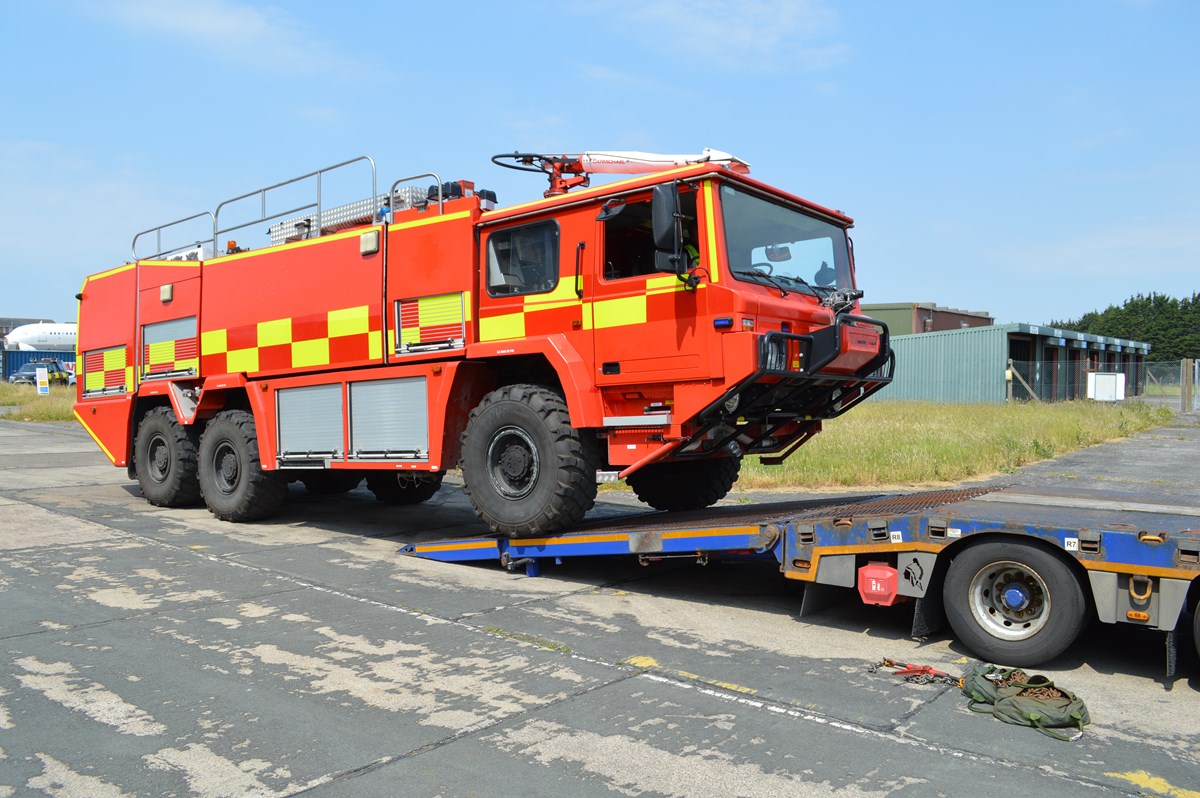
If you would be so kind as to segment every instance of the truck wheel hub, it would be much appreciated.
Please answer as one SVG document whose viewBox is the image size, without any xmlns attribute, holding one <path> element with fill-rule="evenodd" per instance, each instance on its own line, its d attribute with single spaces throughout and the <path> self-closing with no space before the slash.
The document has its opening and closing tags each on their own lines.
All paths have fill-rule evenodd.
<svg viewBox="0 0 1200 798">
<path fill-rule="evenodd" d="M 488 449 L 488 471 L 493 488 L 506 499 L 514 500 L 523 498 L 531 492 L 537 480 L 540 465 L 536 446 L 526 431 L 516 427 L 507 427 L 498 431 L 493 437 Z"/>
</svg>

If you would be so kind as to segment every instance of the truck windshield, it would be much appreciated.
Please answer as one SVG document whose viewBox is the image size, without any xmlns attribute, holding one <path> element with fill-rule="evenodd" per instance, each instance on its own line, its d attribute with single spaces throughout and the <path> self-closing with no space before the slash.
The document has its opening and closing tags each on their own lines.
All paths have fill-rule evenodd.
<svg viewBox="0 0 1200 798">
<path fill-rule="evenodd" d="M 837 288 L 853 288 L 846 232 L 841 227 L 806 214 L 795 208 L 725 185 L 720 189 L 728 263 L 736 279 L 773 285 L 793 292 L 824 295 Z"/>
</svg>

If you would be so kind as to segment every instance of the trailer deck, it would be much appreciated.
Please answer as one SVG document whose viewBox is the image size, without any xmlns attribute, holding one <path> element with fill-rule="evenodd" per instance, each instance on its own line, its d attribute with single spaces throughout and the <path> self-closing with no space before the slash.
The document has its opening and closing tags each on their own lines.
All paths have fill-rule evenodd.
<svg viewBox="0 0 1200 798">
<path fill-rule="evenodd" d="M 930 634 L 945 622 L 944 582 L 956 556 L 972 547 L 987 545 L 998 553 L 970 582 L 969 610 L 998 640 L 999 649 L 984 650 L 998 660 L 1000 651 L 1021 650 L 1050 621 L 1052 594 L 1074 581 L 1080 588 L 1077 628 L 1085 623 L 1085 592 L 1100 621 L 1132 623 L 1167 633 L 1168 671 L 1174 673 L 1176 624 L 1200 584 L 1200 502 L 1149 486 L 1136 492 L 1059 486 L 995 485 L 904 494 L 878 494 L 723 507 L 685 513 L 634 512 L 624 517 L 585 524 L 570 532 L 534 538 L 474 537 L 411 544 L 401 550 L 408 555 L 448 562 L 498 560 L 502 566 L 536 577 L 544 564 L 569 557 L 635 555 L 644 563 L 665 558 L 755 558 L 775 562 L 784 577 L 807 583 L 800 614 L 810 613 L 846 594 L 829 588 L 857 588 L 864 603 L 885 605 L 914 600 L 914 635 Z M 1036 565 L 1036 557 L 1050 555 L 1051 565 Z"/>
</svg>

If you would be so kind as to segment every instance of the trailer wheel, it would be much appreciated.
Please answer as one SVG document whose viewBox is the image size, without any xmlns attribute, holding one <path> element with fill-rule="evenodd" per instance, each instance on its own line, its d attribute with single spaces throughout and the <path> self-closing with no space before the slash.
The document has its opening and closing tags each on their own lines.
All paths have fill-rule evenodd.
<svg viewBox="0 0 1200 798">
<path fill-rule="evenodd" d="M 1197 604 L 1193 611 L 1193 639 L 1196 650 L 1198 656 L 1200 656 L 1200 604 Z"/>
<path fill-rule="evenodd" d="M 372 492 L 377 500 L 394 505 L 409 505 L 421 503 L 428 500 L 439 490 L 442 483 L 443 473 L 372 471 L 367 476 L 367 486 Z"/>
<path fill-rule="evenodd" d="M 705 508 L 717 502 L 727 494 L 737 480 L 740 472 L 740 459 L 729 457 L 710 459 L 652 463 L 631 474 L 626 480 L 640 500 L 658 510 L 679 511 Z"/>
<path fill-rule="evenodd" d="M 200 440 L 199 463 L 199 480 L 202 494 L 210 513 L 223 520 L 238 522 L 256 520 L 269 516 L 279 507 L 287 493 L 287 481 L 278 471 L 268 472 L 263 469 L 259 457 L 255 420 L 250 412 L 239 410 L 227 410 L 219 413 L 208 422 Z"/>
<path fill-rule="evenodd" d="M 1014 666 L 1033 666 L 1052 659 L 1062 653 L 1080 634 L 1086 622 L 1086 604 L 1082 586 L 1068 565 L 1048 550 L 1029 542 L 1007 541 L 983 543 L 969 548 L 954 558 L 947 573 L 943 593 L 946 617 L 959 640 L 977 655 L 991 662 Z"/>
<path fill-rule="evenodd" d="M 198 437 L 195 427 L 180 425 L 169 407 L 161 406 L 152 409 L 145 414 L 139 424 L 136 436 L 134 461 L 139 485 L 144 496 L 150 504 L 163 507 L 178 507 L 191 505 L 200 501 L 201 493 L 198 478 Z"/>
<path fill-rule="evenodd" d="M 545 387 L 513 384 L 489 393 L 471 413 L 462 440 L 460 465 L 464 476 L 464 488 L 477 513 L 494 531 L 516 538 L 554 532 L 578 523 L 595 502 L 596 492 L 594 450 L 571 425 L 567 406 L 561 396 Z"/>
<path fill-rule="evenodd" d="M 335 470 L 325 470 L 306 472 L 299 479 L 309 493 L 321 495 L 334 495 L 346 493 L 356 488 L 363 479 L 362 473 L 357 471 Z"/>
</svg>

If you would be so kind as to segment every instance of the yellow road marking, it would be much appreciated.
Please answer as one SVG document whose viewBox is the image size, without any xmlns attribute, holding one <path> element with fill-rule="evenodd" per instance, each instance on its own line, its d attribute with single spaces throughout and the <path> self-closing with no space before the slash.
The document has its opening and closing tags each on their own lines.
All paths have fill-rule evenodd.
<svg viewBox="0 0 1200 798">
<path fill-rule="evenodd" d="M 1159 777 L 1154 776 L 1145 771 L 1135 771 L 1126 773 L 1109 772 L 1104 775 L 1111 777 L 1125 780 L 1143 789 L 1172 798 L 1200 798 L 1200 792 L 1193 790 L 1176 787 Z"/>
<path fill-rule="evenodd" d="M 663 674 L 720 688 L 747 695 L 758 694 L 756 689 L 743 686 L 728 682 L 711 679 L 685 671 L 661 667 L 654 658 L 646 656 L 633 656 L 623 660 L 623 664 L 648 670 L 657 670 Z"/>
</svg>

